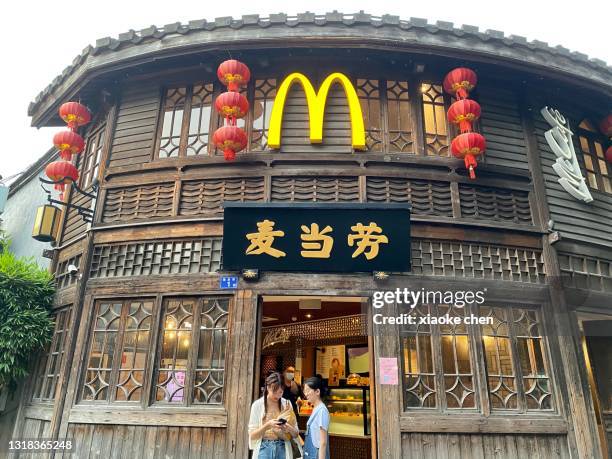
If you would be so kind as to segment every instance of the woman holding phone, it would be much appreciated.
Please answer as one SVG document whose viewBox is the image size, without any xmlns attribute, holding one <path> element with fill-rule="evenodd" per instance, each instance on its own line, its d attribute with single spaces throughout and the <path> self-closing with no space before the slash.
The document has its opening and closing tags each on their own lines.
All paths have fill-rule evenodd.
<svg viewBox="0 0 612 459">
<path fill-rule="evenodd" d="M 252 403 L 248 430 L 249 434 L 249 448 L 253 450 L 253 459 L 292 459 L 293 455 L 290 440 L 286 439 L 288 433 L 291 438 L 296 438 L 299 433 L 295 416 L 290 417 L 288 423 L 286 419 L 278 419 L 278 416 L 289 408 L 292 409 L 289 401 L 283 398 L 283 379 L 279 373 L 275 372 L 266 377 L 264 395 Z"/>
<path fill-rule="evenodd" d="M 305 459 L 330 459 L 329 444 L 329 435 L 328 435 L 330 419 L 329 412 L 321 398 L 325 393 L 325 388 L 322 379 L 317 377 L 312 377 L 305 380 L 304 390 L 304 394 L 307 399 L 314 407 L 307 423 L 306 434 L 304 446 L 304 453 Z"/>
</svg>

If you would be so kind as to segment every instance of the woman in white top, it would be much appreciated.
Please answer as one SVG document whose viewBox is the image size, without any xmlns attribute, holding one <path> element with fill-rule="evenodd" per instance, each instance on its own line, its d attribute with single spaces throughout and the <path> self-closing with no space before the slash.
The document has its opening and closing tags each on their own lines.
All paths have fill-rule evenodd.
<svg viewBox="0 0 612 459">
<path fill-rule="evenodd" d="M 258 399 L 252 404 L 248 429 L 249 433 L 249 448 L 253 450 L 253 459 L 292 459 L 293 455 L 290 441 L 285 434 L 290 434 L 291 438 L 296 438 L 299 432 L 295 416 L 291 416 L 289 422 L 281 423 L 277 418 L 279 414 L 291 406 L 290 402 L 282 397 L 283 391 L 283 385 L 282 376 L 278 373 L 273 373 L 266 378 L 264 396 Z"/>
</svg>

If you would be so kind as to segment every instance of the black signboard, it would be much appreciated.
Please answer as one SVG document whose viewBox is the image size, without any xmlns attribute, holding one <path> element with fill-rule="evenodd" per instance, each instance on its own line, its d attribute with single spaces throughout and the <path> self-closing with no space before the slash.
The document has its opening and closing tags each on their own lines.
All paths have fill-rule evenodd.
<svg viewBox="0 0 612 459">
<path fill-rule="evenodd" d="M 410 208 L 408 204 L 276 203 L 243 203 L 225 202 L 224 207 L 223 250 L 223 270 L 256 269 L 274 271 L 349 272 L 370 272 L 375 271 L 404 272 L 410 270 Z"/>
</svg>

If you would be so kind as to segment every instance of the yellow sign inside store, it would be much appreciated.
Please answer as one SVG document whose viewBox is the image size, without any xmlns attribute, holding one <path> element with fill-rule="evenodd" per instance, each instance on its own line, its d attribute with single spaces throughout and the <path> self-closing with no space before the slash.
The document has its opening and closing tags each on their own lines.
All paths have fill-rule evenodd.
<svg viewBox="0 0 612 459">
<path fill-rule="evenodd" d="M 315 144 L 322 143 L 325 106 L 331 86 L 335 83 L 339 83 L 343 88 L 347 98 L 349 109 L 352 132 L 352 145 L 354 149 L 366 149 L 363 117 L 359 100 L 353 84 L 344 74 L 336 72 L 329 75 L 323 82 L 317 93 L 308 78 L 300 73 L 292 73 L 284 79 L 279 88 L 273 105 L 270 122 L 268 144 L 271 148 L 280 149 L 281 141 L 281 132 L 284 107 L 289 90 L 294 83 L 301 84 L 306 96 L 309 116 L 310 142 Z"/>
</svg>

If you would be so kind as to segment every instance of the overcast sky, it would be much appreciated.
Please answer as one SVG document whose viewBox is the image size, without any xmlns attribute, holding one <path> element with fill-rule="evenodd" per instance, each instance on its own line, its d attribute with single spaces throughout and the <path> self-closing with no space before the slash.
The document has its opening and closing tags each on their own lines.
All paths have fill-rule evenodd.
<svg viewBox="0 0 612 459">
<path fill-rule="evenodd" d="M 59 74 L 87 44 L 94 44 L 96 39 L 108 36 L 114 37 L 130 29 L 138 30 L 153 25 L 161 26 L 178 21 L 185 23 L 191 20 L 204 18 L 210 20 L 222 16 L 239 17 L 244 14 L 295 13 L 307 11 L 319 13 L 335 10 L 345 13 L 352 13 L 362 10 L 373 15 L 392 14 L 402 18 L 421 17 L 433 22 L 440 20 L 478 26 L 481 30 L 494 29 L 547 42 L 554 46 L 560 44 L 574 51 L 579 51 L 612 64 L 612 48 L 609 37 L 612 12 L 611 2 L 587 0 L 576 2 L 545 1 L 539 0 L 488 1 L 478 0 L 396 1 L 334 0 L 252 1 L 142 1 L 130 0 L 28 2 L 19 0 L 15 2 L 3 2 L 0 69 L 3 106 L 0 110 L 3 144 L 0 148 L 0 175 L 7 177 L 24 170 L 51 147 L 52 134 L 58 129 L 46 128 L 38 130 L 31 128 L 27 110 L 29 102 Z"/>
</svg>

